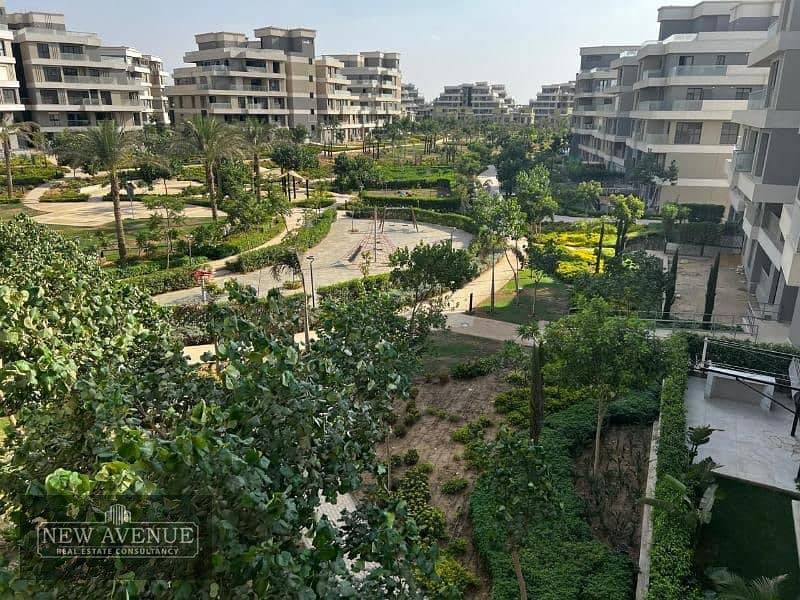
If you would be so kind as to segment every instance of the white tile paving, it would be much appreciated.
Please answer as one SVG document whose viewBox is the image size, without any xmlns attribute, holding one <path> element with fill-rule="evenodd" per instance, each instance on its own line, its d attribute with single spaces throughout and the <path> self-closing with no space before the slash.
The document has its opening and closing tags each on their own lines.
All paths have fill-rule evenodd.
<svg viewBox="0 0 800 600">
<path fill-rule="evenodd" d="M 712 398 L 706 402 L 704 395 L 705 378 L 690 377 L 686 396 L 687 420 L 689 426 L 709 425 L 722 431 L 714 432 L 709 443 L 700 448 L 699 460 L 709 456 L 721 466 L 718 473 L 763 485 L 795 492 L 797 488 L 794 480 L 800 464 L 800 440 L 790 436 L 793 415 L 774 403 L 771 411 L 765 412 L 753 401 Z M 790 407 L 790 401 L 785 396 L 777 395 L 776 400 Z"/>
</svg>

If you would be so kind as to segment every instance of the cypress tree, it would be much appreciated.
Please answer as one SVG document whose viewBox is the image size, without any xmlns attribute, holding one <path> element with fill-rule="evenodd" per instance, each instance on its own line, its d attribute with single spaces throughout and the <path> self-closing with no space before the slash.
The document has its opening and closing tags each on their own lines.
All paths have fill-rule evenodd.
<svg viewBox="0 0 800 600">
<path fill-rule="evenodd" d="M 703 328 L 707 330 L 710 328 L 715 302 L 720 262 L 720 255 L 718 252 L 708 278 L 705 302 L 705 308 L 703 320 Z"/>
<path fill-rule="evenodd" d="M 676 249 L 672 260 L 669 277 L 668 276 L 665 292 L 665 297 L 663 309 L 663 314 L 662 318 L 666 320 L 670 319 L 672 306 L 674 302 L 676 289 L 679 255 L 678 249 Z"/>
</svg>

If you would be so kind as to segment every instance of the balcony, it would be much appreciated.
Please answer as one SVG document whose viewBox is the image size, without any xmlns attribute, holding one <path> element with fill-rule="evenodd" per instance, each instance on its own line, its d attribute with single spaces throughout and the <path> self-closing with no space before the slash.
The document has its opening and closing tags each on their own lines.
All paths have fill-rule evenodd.
<svg viewBox="0 0 800 600">
<path fill-rule="evenodd" d="M 703 100 L 678 100 L 674 101 L 640 101 L 636 109 L 638 111 L 654 112 L 657 111 L 698 111 L 702 110 L 703 104 Z"/>
<path fill-rule="evenodd" d="M 63 76 L 63 83 L 70 84 L 87 84 L 110 85 L 123 85 L 138 86 L 138 83 L 126 77 L 82 76 Z"/>
<path fill-rule="evenodd" d="M 717 77 L 726 76 L 728 67 L 726 65 L 693 65 L 689 66 L 677 66 L 669 70 L 669 77 L 692 77 L 696 76 Z"/>
<path fill-rule="evenodd" d="M 748 99 L 747 108 L 749 110 L 762 110 L 767 108 L 767 103 L 768 97 L 766 88 L 749 93 L 750 94 Z"/>
<path fill-rule="evenodd" d="M 755 152 L 745 152 L 736 150 L 734 153 L 733 164 L 734 172 L 751 172 L 753 167 Z"/>
</svg>

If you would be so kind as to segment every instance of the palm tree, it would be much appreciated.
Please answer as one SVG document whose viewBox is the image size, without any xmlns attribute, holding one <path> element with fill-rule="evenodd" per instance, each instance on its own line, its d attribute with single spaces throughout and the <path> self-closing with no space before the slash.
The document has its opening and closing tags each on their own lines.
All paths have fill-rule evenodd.
<svg viewBox="0 0 800 600">
<path fill-rule="evenodd" d="M 11 162 L 11 142 L 13 137 L 20 137 L 24 139 L 29 140 L 38 129 L 38 124 L 31 122 L 13 122 L 3 119 L 0 123 L 0 143 L 2 143 L 4 164 L 5 162 L 7 200 L 10 202 L 13 196 L 14 189 L 13 184 L 13 178 Z"/>
<path fill-rule="evenodd" d="M 271 144 L 275 136 L 275 126 L 263 121 L 251 118 L 246 121 L 241 128 L 240 134 L 242 145 L 249 156 L 253 158 L 254 182 L 254 187 L 257 199 L 260 203 L 261 199 L 261 174 L 260 157 L 262 153 L 268 152 Z"/>
<path fill-rule="evenodd" d="M 118 127 L 115 121 L 110 119 L 100 121 L 99 125 L 80 134 L 79 145 L 85 157 L 94 162 L 109 173 L 119 257 L 120 261 L 126 259 L 127 253 L 120 201 L 120 185 L 118 173 L 120 168 L 132 159 L 137 141 L 136 135 L 131 131 L 127 131 L 122 127 Z"/>
<path fill-rule="evenodd" d="M 305 348 L 308 349 L 310 338 L 310 329 L 308 309 L 308 298 L 305 279 L 302 267 L 302 262 L 299 252 L 295 249 L 289 249 L 276 259 L 276 263 L 272 266 L 271 271 L 272 276 L 277 280 L 287 271 L 291 272 L 292 276 L 300 278 L 303 290 L 303 303 Z"/>
<path fill-rule="evenodd" d="M 25 136 L 28 143 L 35 151 L 42 155 L 45 167 L 47 164 L 47 159 L 48 155 L 52 154 L 53 146 L 51 141 L 44 132 L 43 132 L 37 127 L 29 134 Z"/>
<path fill-rule="evenodd" d="M 734 574 L 723 568 L 713 571 L 710 576 L 718 591 L 717 598 L 721 600 L 780 600 L 780 586 L 787 578 L 786 574 L 771 578 L 763 577 L 751 581 L 747 581 L 739 575 Z"/>
<path fill-rule="evenodd" d="M 204 167 L 207 190 L 211 207 L 213 220 L 217 222 L 218 216 L 214 178 L 214 168 L 221 159 L 235 155 L 237 151 L 238 141 L 238 134 L 233 128 L 214 118 L 198 115 L 182 124 L 179 139 L 179 144 L 187 153 L 200 158 Z"/>
</svg>

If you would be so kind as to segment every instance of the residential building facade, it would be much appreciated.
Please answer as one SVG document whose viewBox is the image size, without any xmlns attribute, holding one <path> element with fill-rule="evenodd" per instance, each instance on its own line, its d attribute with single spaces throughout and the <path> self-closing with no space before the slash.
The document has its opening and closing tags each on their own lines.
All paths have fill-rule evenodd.
<svg viewBox="0 0 800 600">
<path fill-rule="evenodd" d="M 131 47 L 122 46 L 120 47 L 101 47 L 100 52 L 102 57 L 124 61 L 129 78 L 139 83 L 141 88 L 139 97 L 142 105 L 143 120 L 145 124 L 169 124 L 168 107 L 165 94 L 165 88 L 168 83 L 168 76 L 163 71 L 163 60 L 156 56 L 143 53 Z"/>
<path fill-rule="evenodd" d="M 543 85 L 535 100 L 530 100 L 529 104 L 533 112 L 534 122 L 550 121 L 571 115 L 573 110 L 575 91 L 575 81 L 569 82 Z"/>
<path fill-rule="evenodd" d="M 350 80 L 342 74 L 344 63 L 330 56 L 326 56 L 315 59 L 317 113 L 319 137 L 320 141 L 328 143 L 347 142 L 359 139 L 364 128 L 364 117 L 358 96 L 350 91 Z"/>
<path fill-rule="evenodd" d="M 146 122 L 142 98 L 145 91 L 140 79 L 133 77 L 123 56 L 106 54 L 97 34 L 67 31 L 63 14 L 36 12 L 4 14 L 8 28 L 13 34 L 13 50 L 21 102 L 24 106 L 23 119 L 37 123 L 45 133 L 55 133 L 67 128 L 84 128 L 97 125 L 100 121 L 112 119 L 119 125 L 131 129 L 139 128 Z"/>
<path fill-rule="evenodd" d="M 445 86 L 444 90 L 433 102 L 432 117 L 438 119 L 474 120 L 493 122 L 512 122 L 516 108 L 515 100 L 508 94 L 505 85 L 486 82 L 476 82 L 449 86 Z"/>
<path fill-rule="evenodd" d="M 401 105 L 403 116 L 407 116 L 412 120 L 416 120 L 418 112 L 425 106 L 425 98 L 421 96 L 416 86 L 411 83 L 402 83 L 401 90 Z"/>
<path fill-rule="evenodd" d="M 745 107 L 733 113 L 733 121 L 740 129 L 736 150 L 728 163 L 731 205 L 741 220 L 745 236 L 742 261 L 751 296 L 750 308 L 756 317 L 767 317 L 790 324 L 787 337 L 796 345 L 800 345 L 800 304 L 798 298 L 800 287 L 800 195 L 797 190 L 800 179 L 800 47 L 800 0 L 782 0 L 778 19 L 774 21 L 768 38 L 749 53 L 748 65 L 754 72 L 768 72 L 766 85 L 761 91 L 751 93 Z"/>
<path fill-rule="evenodd" d="M 170 109 L 170 120 L 176 124 L 197 115 L 211 116 L 230 123 L 255 118 L 282 127 L 304 126 L 311 133 L 316 131 L 317 107 L 314 55 L 315 31 L 308 29 L 283 29 L 272 26 L 255 30 L 255 39 L 250 40 L 242 33 L 219 32 L 203 33 L 195 36 L 197 49 L 185 54 L 184 61 L 195 66 L 174 69 L 172 85 L 166 88 Z"/>
<path fill-rule="evenodd" d="M 360 128 L 354 128 L 355 139 L 361 139 L 373 129 L 385 126 L 400 119 L 402 115 L 402 76 L 399 53 L 372 51 L 353 54 L 332 55 L 333 59 L 342 62 L 341 75 L 348 80 L 347 88 L 354 97 L 355 105 L 359 108 L 358 119 Z"/>
</svg>

